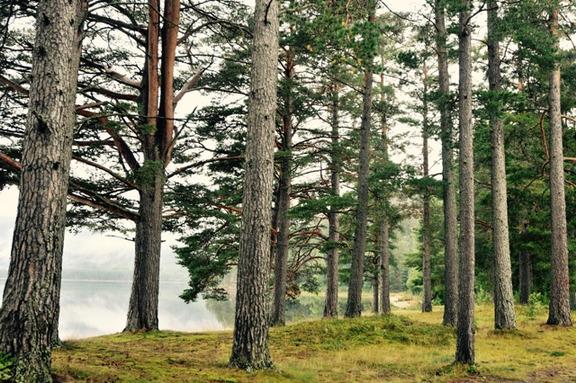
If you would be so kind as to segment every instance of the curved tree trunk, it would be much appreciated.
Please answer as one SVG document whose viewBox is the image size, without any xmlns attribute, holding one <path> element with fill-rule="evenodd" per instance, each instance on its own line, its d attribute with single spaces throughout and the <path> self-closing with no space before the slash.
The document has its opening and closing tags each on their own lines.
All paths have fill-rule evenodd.
<svg viewBox="0 0 576 383">
<path fill-rule="evenodd" d="M 549 114 L 550 136 L 550 184 L 551 206 L 551 227 L 552 231 L 551 266 L 552 277 L 551 284 L 548 324 L 552 325 L 571 326 L 569 291 L 569 281 L 566 212 L 564 176 L 563 138 L 561 115 L 561 77 L 559 64 L 555 63 L 554 67 L 549 76 Z M 558 18 L 559 12 L 557 8 L 552 10 L 550 17 L 550 33 L 558 40 Z M 556 49 L 558 49 L 558 41 L 556 41 Z"/>
<path fill-rule="evenodd" d="M 471 74 L 472 70 L 471 51 L 471 26 L 469 21 L 472 7 L 472 0 L 463 0 L 459 18 L 459 114 L 460 136 L 460 248 L 459 287 L 459 302 L 457 326 L 457 343 L 455 359 L 458 363 L 473 364 L 475 360 L 474 343 L 474 281 L 475 277 L 474 268 L 475 264 L 474 197 L 473 129 L 472 120 L 472 91 Z"/>
<path fill-rule="evenodd" d="M 50 368 L 52 343 L 58 320 L 63 245 L 65 230 L 66 203 L 75 121 L 75 102 L 80 54 L 82 25 L 87 7 L 86 1 L 43 0 L 38 2 L 37 8 L 36 33 L 33 57 L 29 107 L 22 157 L 22 168 L 18 209 L 12 245 L 10 266 L 3 297 L 3 303 L 0 313 L 0 350 L 14 357 L 13 382 L 51 382 Z"/>
<path fill-rule="evenodd" d="M 358 203 L 356 211 L 356 224 L 352 256 L 351 273 L 348 290 L 348 296 L 345 317 L 360 317 L 362 310 L 362 294 L 364 279 L 364 265 L 367 231 L 368 205 L 369 199 L 368 183 L 370 152 L 370 137 L 371 121 L 373 72 L 372 63 L 368 63 L 364 76 L 362 120 L 360 130 L 360 143 L 358 177 Z M 369 22 L 373 23 L 375 20 L 375 14 L 376 2 L 372 0 L 368 0 L 369 6 Z"/>
<path fill-rule="evenodd" d="M 439 103 L 442 150 L 443 209 L 444 213 L 444 261 L 445 265 L 444 274 L 444 302 L 443 325 L 448 326 L 455 326 L 457 321 L 458 279 L 457 237 L 456 233 L 457 221 L 456 184 L 453 161 L 452 124 L 449 101 L 450 94 L 447 47 L 447 35 L 445 23 L 445 9 L 443 0 L 435 0 L 436 45 L 438 64 L 438 76 L 440 99 Z"/>
<path fill-rule="evenodd" d="M 269 311 L 267 295 L 268 289 L 270 265 L 270 229 L 273 186 L 274 150 L 274 137 L 277 94 L 278 30 L 278 2 L 274 0 L 256 0 L 255 23 L 253 37 L 252 65 L 250 102 L 247 120 L 248 132 L 246 144 L 242 223 L 240 239 L 234 336 L 230 366 L 249 370 L 267 368 L 272 366 L 268 345 Z"/>
<path fill-rule="evenodd" d="M 339 250 L 338 246 L 339 240 L 339 219 L 338 214 L 332 203 L 328 216 L 329 226 L 329 239 L 330 247 L 327 256 L 327 283 L 326 298 L 324 310 L 324 318 L 338 317 L 338 299 L 339 277 Z M 331 161 L 330 165 L 331 177 L 331 188 L 330 192 L 332 197 L 339 197 L 340 193 L 340 164 L 339 109 L 339 97 L 337 84 L 333 84 L 332 89 L 331 112 Z"/>
<path fill-rule="evenodd" d="M 500 115 L 501 111 L 497 101 L 493 103 L 494 110 L 491 110 L 490 118 L 492 149 L 492 169 L 491 176 L 492 198 L 492 227 L 494 254 L 494 294 L 495 316 L 495 329 L 515 329 L 514 295 L 513 295 L 509 237 L 507 200 L 507 188 L 505 162 L 505 147 L 503 126 Z M 495 98 L 501 90 L 501 82 L 499 40 L 496 29 L 498 25 L 498 9 L 496 0 L 489 0 L 488 5 L 488 56 L 489 66 L 488 70 L 489 88 Z"/>
</svg>

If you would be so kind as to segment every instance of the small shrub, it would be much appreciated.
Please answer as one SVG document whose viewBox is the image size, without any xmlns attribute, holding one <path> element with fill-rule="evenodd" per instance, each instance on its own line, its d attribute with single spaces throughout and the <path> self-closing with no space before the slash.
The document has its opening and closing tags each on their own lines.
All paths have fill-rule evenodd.
<svg viewBox="0 0 576 383">
<path fill-rule="evenodd" d="M 491 293 L 487 291 L 480 287 L 478 287 L 475 292 L 475 300 L 476 304 L 480 305 L 482 304 L 491 303 L 492 301 L 492 297 Z"/>
<path fill-rule="evenodd" d="M 527 316 L 530 320 L 534 320 L 538 314 L 544 311 L 546 307 L 545 297 L 539 292 L 534 292 L 530 294 L 527 307 Z"/>
</svg>

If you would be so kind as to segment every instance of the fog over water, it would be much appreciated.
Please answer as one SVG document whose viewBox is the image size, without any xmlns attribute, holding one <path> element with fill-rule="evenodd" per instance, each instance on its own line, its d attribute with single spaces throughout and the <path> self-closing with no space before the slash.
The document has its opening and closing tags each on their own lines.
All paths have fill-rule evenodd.
<svg viewBox="0 0 576 383">
<path fill-rule="evenodd" d="M 119 332 L 123 330 L 125 324 L 131 287 L 134 253 L 133 242 L 111 236 L 106 233 L 93 233 L 84 231 L 79 233 L 66 232 L 61 298 L 60 335 L 62 339 L 80 338 Z M 161 278 L 159 305 L 159 324 L 161 329 L 188 331 L 222 330 L 231 327 L 233 316 L 233 309 L 230 302 L 206 302 L 201 300 L 188 304 L 178 297 L 186 287 L 187 272 L 177 263 L 171 247 L 176 241 L 165 233 L 166 241 L 162 247 Z M 0 293 L 3 292 L 10 259 L 10 249 L 17 205 L 18 191 L 14 186 L 0 192 Z"/>
</svg>

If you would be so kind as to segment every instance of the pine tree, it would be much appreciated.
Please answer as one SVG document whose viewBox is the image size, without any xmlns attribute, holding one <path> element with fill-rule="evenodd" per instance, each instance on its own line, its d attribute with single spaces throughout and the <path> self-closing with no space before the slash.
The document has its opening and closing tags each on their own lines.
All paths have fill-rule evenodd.
<svg viewBox="0 0 576 383">
<path fill-rule="evenodd" d="M 83 25 L 87 6 L 85 1 L 39 1 L 36 10 L 36 33 L 32 63 L 32 80 L 22 159 L 22 174 L 20 178 L 20 196 L 12 246 L 10 266 L 0 313 L 0 350 L 13 357 L 12 380 L 16 382 L 52 382 L 50 371 L 52 342 L 58 322 L 62 261 L 66 213 L 66 199 L 72 152 L 72 143 L 75 124 L 75 104 Z"/>
</svg>

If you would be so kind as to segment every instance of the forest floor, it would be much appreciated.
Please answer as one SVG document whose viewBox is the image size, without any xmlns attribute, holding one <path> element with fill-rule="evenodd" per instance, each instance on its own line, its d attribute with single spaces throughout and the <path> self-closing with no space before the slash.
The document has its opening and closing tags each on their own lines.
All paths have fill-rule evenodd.
<svg viewBox="0 0 576 383">
<path fill-rule="evenodd" d="M 511 333 L 496 332 L 492 328 L 493 307 L 489 305 L 478 305 L 476 313 L 476 351 L 477 365 L 472 368 L 452 365 L 455 339 L 453 331 L 440 325 L 442 317 L 442 307 L 434 307 L 434 313 L 420 313 L 409 298 L 395 297 L 393 301 L 406 303 L 400 304 L 411 308 L 394 310 L 394 316 L 368 316 L 356 319 L 306 321 L 271 330 L 270 340 L 272 356 L 276 365 L 274 370 L 250 373 L 226 367 L 231 347 L 231 332 L 198 333 L 160 332 L 133 334 L 118 334 L 65 342 L 64 346 L 53 353 L 53 368 L 56 382 L 163 382 L 352 382 L 576 382 L 576 328 L 552 328 L 545 325 L 545 312 L 523 307 L 517 308 L 518 330 Z"/>
</svg>

